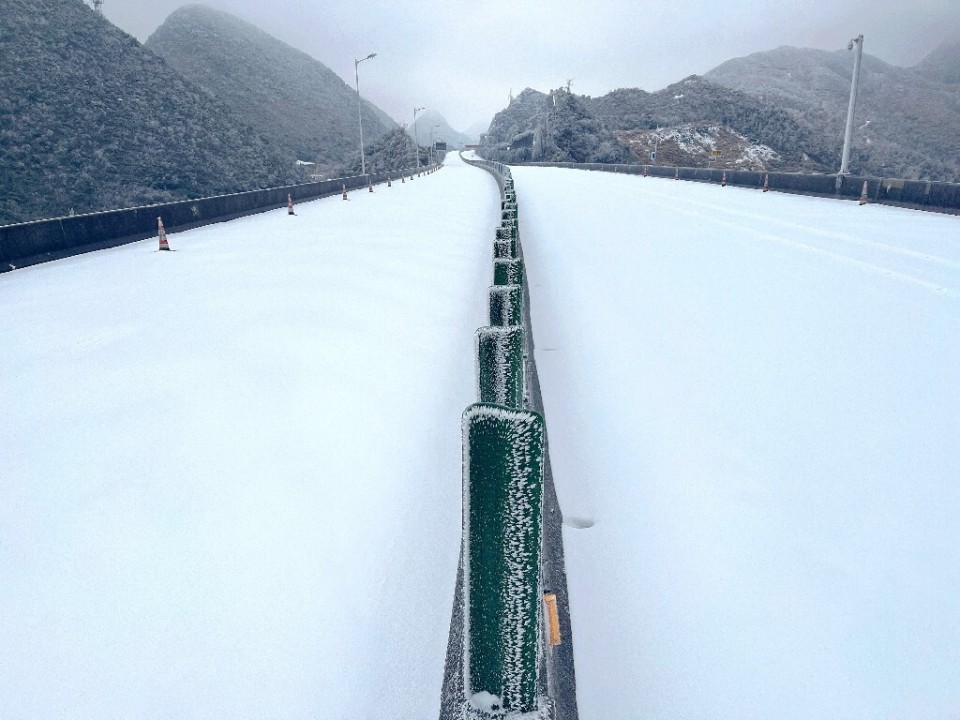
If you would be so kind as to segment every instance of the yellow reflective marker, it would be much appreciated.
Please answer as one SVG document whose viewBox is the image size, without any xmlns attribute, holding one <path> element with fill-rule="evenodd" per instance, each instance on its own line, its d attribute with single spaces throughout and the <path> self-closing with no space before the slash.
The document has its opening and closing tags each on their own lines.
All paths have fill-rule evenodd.
<svg viewBox="0 0 960 720">
<path fill-rule="evenodd" d="M 548 639 L 551 646 L 559 645 L 561 641 L 556 595 L 553 593 L 544 593 L 544 601 L 548 622 L 549 635 Z"/>
</svg>

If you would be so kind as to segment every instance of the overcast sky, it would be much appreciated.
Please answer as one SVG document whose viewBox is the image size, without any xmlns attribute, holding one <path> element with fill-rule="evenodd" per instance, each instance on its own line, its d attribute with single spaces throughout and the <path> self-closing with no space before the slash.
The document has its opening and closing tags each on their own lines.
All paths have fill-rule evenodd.
<svg viewBox="0 0 960 720">
<path fill-rule="evenodd" d="M 508 95 L 529 86 L 544 92 L 573 80 L 573 92 L 597 96 L 619 87 L 639 87 L 652 92 L 694 73 L 701 74 L 730 58 L 787 45 L 833 49 L 844 49 L 849 39 L 863 32 L 866 52 L 896 65 L 913 65 L 942 40 L 960 33 L 960 0 L 592 0 L 553 0 L 539 3 L 526 0 L 422 0 L 410 3 L 382 0 L 207 0 L 204 4 L 235 14 L 283 41 L 317 58 L 353 85 L 353 60 L 375 51 L 379 56 L 361 65 L 361 92 L 400 122 L 411 122 L 414 104 L 438 110 L 455 129 L 463 130 L 477 122 L 487 122 L 508 103 Z M 105 16 L 143 42 L 175 8 L 188 3 L 177 0 L 103 0 Z"/>
</svg>

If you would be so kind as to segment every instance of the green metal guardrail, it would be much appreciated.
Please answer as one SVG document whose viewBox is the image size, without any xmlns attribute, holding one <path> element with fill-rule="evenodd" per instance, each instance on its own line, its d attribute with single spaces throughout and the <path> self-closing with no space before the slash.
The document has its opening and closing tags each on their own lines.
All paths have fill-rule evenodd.
<svg viewBox="0 0 960 720">
<path fill-rule="evenodd" d="M 489 288 L 489 319 L 490 325 L 495 327 L 518 326 L 522 325 L 523 319 L 523 288 L 519 285 L 501 285 Z"/>
<path fill-rule="evenodd" d="M 494 285 L 523 285 L 524 281 L 524 261 L 520 258 L 494 259 Z"/>
<path fill-rule="evenodd" d="M 542 528 L 543 470 L 545 433 L 542 416 L 528 410 L 511 410 L 494 405 L 478 404 L 468 407 L 463 416 L 464 478 L 464 556 L 465 614 L 464 689 L 468 715 L 479 717 L 532 712 L 539 708 L 538 681 L 541 604 L 539 575 Z"/>
</svg>

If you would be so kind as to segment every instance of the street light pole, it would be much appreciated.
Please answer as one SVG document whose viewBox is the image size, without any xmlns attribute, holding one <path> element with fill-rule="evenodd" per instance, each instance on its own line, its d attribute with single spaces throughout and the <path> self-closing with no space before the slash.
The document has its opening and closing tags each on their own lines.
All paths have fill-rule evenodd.
<svg viewBox="0 0 960 720">
<path fill-rule="evenodd" d="M 420 168 L 419 151 L 419 142 L 418 137 L 419 131 L 419 127 L 416 123 L 417 113 L 426 109 L 423 107 L 418 108 L 416 106 L 414 109 L 414 119 L 415 141 L 416 167 L 419 175 Z"/>
<path fill-rule="evenodd" d="M 359 82 L 358 67 L 360 63 L 369 59 L 376 57 L 376 53 L 372 53 L 367 56 L 359 60 L 355 59 L 355 76 L 358 99 L 358 115 L 360 135 L 360 145 L 361 171 L 362 175 L 366 175 L 365 168 L 364 146 L 363 141 L 362 116 L 362 101 L 359 89 Z"/>
<path fill-rule="evenodd" d="M 864 37 L 861 33 L 857 38 L 852 39 L 848 45 L 848 51 L 856 47 L 856 52 L 846 124 L 841 164 L 839 175 L 842 176 L 848 174 L 848 168 L 855 110 L 858 92 L 859 79 L 861 66 Z"/>
</svg>

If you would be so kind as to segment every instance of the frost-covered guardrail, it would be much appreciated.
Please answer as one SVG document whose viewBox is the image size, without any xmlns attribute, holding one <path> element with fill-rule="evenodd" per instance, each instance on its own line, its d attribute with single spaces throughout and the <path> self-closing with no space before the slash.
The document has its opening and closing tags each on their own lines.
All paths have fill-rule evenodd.
<svg viewBox="0 0 960 720">
<path fill-rule="evenodd" d="M 476 339 L 478 401 L 463 413 L 463 551 L 460 595 L 462 599 L 462 675 L 457 709 L 442 714 L 467 720 L 497 717 L 551 718 L 552 703 L 545 692 L 540 672 L 543 658 L 541 636 L 543 589 L 541 575 L 546 434 L 542 415 L 530 409 L 528 385 L 528 331 L 523 310 L 525 277 L 519 238 L 518 210 L 510 170 L 500 164 L 470 161 L 492 172 L 501 190 L 501 222 L 493 242 L 494 285 L 489 289 L 489 326 L 478 329 Z"/>
<path fill-rule="evenodd" d="M 917 181 L 894 178 L 863 177 L 817 174 L 771 172 L 664 166 L 591 163 L 543 162 L 519 163 L 524 166 L 569 168 L 648 176 L 762 189 L 766 185 L 769 190 L 799 194 L 853 200 L 861 200 L 866 182 L 866 199 L 872 203 L 887 204 L 949 214 L 960 214 L 960 184 L 943 182 Z"/>
<path fill-rule="evenodd" d="M 157 232 L 157 217 L 162 216 L 166 230 L 181 231 L 285 206 L 290 198 L 296 202 L 338 194 L 345 188 L 349 190 L 383 183 L 401 176 L 412 176 L 416 169 L 406 169 L 401 172 L 379 173 L 197 199 L 78 215 L 0 226 L 0 273 L 16 268 L 154 237 Z M 432 171 L 436 164 L 418 171 Z"/>
</svg>

